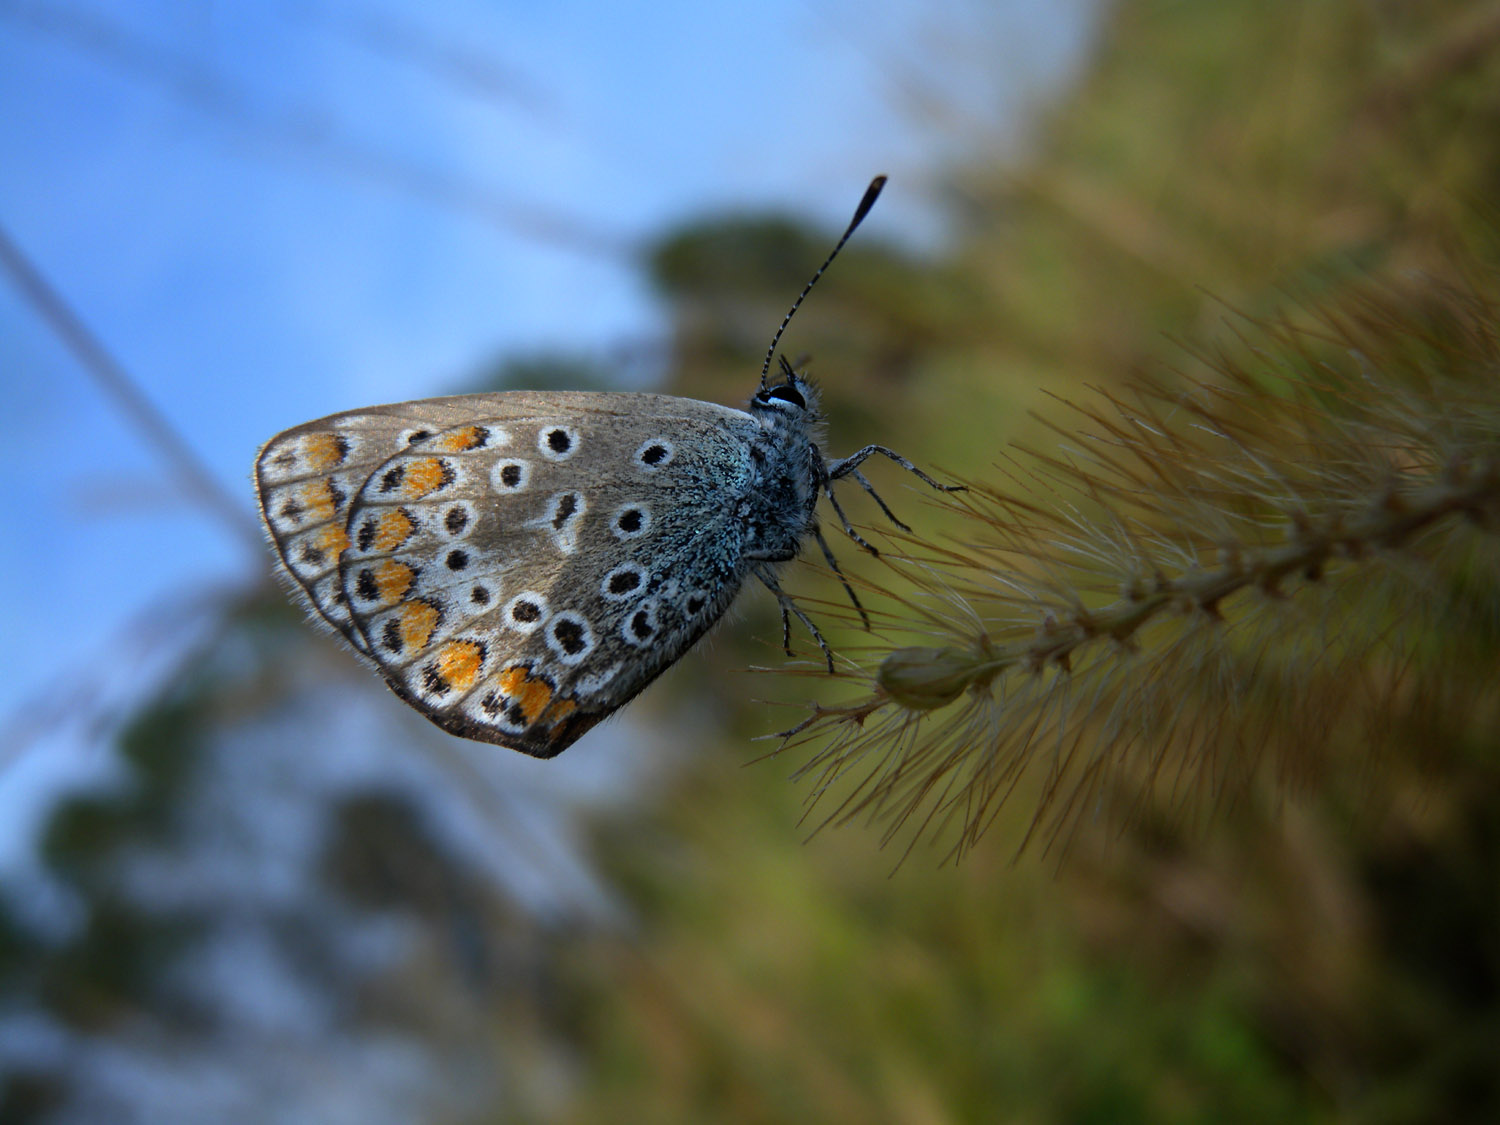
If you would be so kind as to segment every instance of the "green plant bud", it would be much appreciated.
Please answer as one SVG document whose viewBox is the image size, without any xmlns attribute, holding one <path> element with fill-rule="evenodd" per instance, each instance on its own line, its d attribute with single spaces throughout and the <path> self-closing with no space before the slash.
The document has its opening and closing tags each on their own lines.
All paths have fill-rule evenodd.
<svg viewBox="0 0 1500 1125">
<path fill-rule="evenodd" d="M 954 702 L 973 681 L 978 662 L 973 652 L 953 647 L 928 647 L 912 646 L 893 651 L 882 661 L 877 676 L 878 683 L 889 696 L 900 705 L 915 710 L 934 710 Z"/>
</svg>

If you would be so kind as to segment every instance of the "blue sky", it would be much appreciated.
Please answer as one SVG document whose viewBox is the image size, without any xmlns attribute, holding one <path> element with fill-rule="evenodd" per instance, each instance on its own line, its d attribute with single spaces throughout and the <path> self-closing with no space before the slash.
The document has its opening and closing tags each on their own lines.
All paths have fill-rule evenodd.
<svg viewBox="0 0 1500 1125">
<path fill-rule="evenodd" d="M 342 0 L 65 0 L 0 1 L 0 222 L 192 446 L 220 484 L 251 512 L 250 463 L 259 444 L 282 428 L 335 410 L 450 391 L 505 356 L 560 351 L 593 359 L 660 338 L 665 328 L 632 253 L 683 220 L 734 210 L 779 208 L 839 228 L 874 172 L 893 178 L 866 229 L 885 239 L 933 246 L 944 234 L 929 188 L 981 136 L 1021 138 L 1028 108 L 1067 77 L 1087 47 L 1093 3 L 795 3 L 526 4 L 473 0 L 414 5 Z M 0 449 L 0 636 L 0 722 L 108 660 L 124 635 L 149 631 L 152 608 L 212 586 L 245 582 L 271 565 L 196 509 L 167 469 L 0 275 L 0 373 L 10 422 Z"/>
</svg>

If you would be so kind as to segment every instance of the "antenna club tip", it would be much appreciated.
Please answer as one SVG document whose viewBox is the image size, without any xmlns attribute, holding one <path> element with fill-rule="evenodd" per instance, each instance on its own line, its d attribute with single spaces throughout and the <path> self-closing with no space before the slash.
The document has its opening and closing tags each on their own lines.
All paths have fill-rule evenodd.
<svg viewBox="0 0 1500 1125">
<path fill-rule="evenodd" d="M 881 174 L 873 178 L 866 190 L 857 208 L 849 229 L 845 237 L 863 220 L 873 206 L 885 185 L 887 181 L 887 175 Z"/>
</svg>

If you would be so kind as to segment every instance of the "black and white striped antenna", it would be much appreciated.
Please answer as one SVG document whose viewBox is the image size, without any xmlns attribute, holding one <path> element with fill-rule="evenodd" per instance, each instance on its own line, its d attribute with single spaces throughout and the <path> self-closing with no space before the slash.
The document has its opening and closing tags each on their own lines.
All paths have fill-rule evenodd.
<svg viewBox="0 0 1500 1125">
<path fill-rule="evenodd" d="M 760 389 L 766 389 L 766 380 L 778 343 L 787 327 L 803 301 L 872 208 L 887 180 L 886 175 L 878 175 L 871 181 L 848 226 L 827 258 L 813 275 L 795 301 L 774 334 L 763 365 L 760 381 Z"/>
</svg>

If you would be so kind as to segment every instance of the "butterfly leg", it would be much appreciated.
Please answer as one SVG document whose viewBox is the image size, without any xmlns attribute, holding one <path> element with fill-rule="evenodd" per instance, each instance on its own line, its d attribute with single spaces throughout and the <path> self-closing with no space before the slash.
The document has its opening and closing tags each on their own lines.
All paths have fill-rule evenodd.
<svg viewBox="0 0 1500 1125">
<path fill-rule="evenodd" d="M 760 582 L 777 598 L 782 614 L 784 625 L 784 648 L 788 655 L 793 655 L 789 643 L 789 624 L 786 616 L 788 612 L 797 618 L 809 632 L 823 653 L 830 675 L 835 671 L 833 655 L 823 636 L 812 621 L 780 587 L 769 567 L 755 566 L 752 571 Z"/>
<path fill-rule="evenodd" d="M 833 477 L 825 470 L 819 483 L 840 521 L 843 530 L 851 539 L 873 556 L 878 557 L 879 551 L 865 540 L 852 526 L 846 514 L 839 503 L 832 488 Z"/>
<path fill-rule="evenodd" d="M 896 516 L 866 478 L 856 467 L 848 472 L 875 501 L 889 520 L 902 530 L 910 533 L 912 529 Z"/>
<path fill-rule="evenodd" d="M 860 615 L 864 627 L 867 632 L 872 628 L 868 615 L 841 569 L 834 555 L 818 527 L 814 526 L 813 531 L 814 536 L 828 564 L 840 581 L 854 607 Z"/>
<path fill-rule="evenodd" d="M 878 445 L 868 445 L 850 456 L 828 464 L 826 470 L 829 479 L 834 480 L 853 474 L 859 465 L 869 457 L 877 453 L 887 457 L 934 488 L 941 491 L 963 491 L 966 487 L 959 485 L 943 485 L 918 468 L 913 463 L 886 447 Z"/>
</svg>

